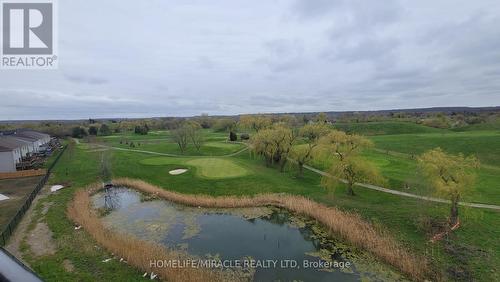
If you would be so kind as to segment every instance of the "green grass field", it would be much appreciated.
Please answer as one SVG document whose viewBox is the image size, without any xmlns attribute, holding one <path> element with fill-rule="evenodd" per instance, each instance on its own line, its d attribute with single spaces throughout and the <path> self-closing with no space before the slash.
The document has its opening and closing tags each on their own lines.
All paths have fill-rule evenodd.
<svg viewBox="0 0 500 282">
<path fill-rule="evenodd" d="M 349 133 L 353 133 L 365 135 L 389 135 L 400 134 L 423 133 L 432 133 L 439 132 L 443 131 L 443 130 L 430 127 L 409 122 L 385 121 L 387 122 L 372 122 L 350 123 L 335 123 L 334 127 L 338 129 Z"/>
<path fill-rule="evenodd" d="M 248 170 L 236 163 L 230 159 L 207 157 L 209 158 L 181 158 L 159 157 L 145 159 L 140 161 L 140 164 L 162 166 L 169 165 L 173 165 L 177 168 L 184 168 L 188 167 L 196 172 L 197 175 L 203 177 L 211 179 L 216 179 L 236 177 L 244 176 L 250 173 Z M 178 177 L 176 175 L 172 177 Z"/>
<path fill-rule="evenodd" d="M 128 149 L 152 151 L 170 154 L 190 156 L 220 156 L 234 153 L 245 148 L 243 144 L 226 141 L 226 136 L 221 134 L 217 134 L 204 130 L 204 141 L 198 151 L 192 144 L 189 144 L 185 152 L 181 152 L 178 145 L 174 143 L 171 137 L 168 133 L 163 132 L 157 135 L 138 135 L 131 133 L 114 136 L 99 137 L 98 140 L 109 146 L 124 148 Z"/>
<path fill-rule="evenodd" d="M 187 162 L 188 165 L 192 165 L 197 167 L 198 176 L 204 177 L 212 179 L 218 179 L 244 176 L 250 173 L 248 170 L 232 161 L 232 160 L 216 158 L 196 158 L 198 159 L 193 159 Z"/>
<path fill-rule="evenodd" d="M 466 155 L 472 154 L 477 156 L 482 163 L 487 165 L 500 166 L 500 131 L 469 131 L 467 132 L 451 132 L 420 134 L 410 134 L 394 135 L 376 136 L 370 137 L 374 142 L 377 148 L 409 154 L 417 155 L 434 148 L 441 147 L 444 151 L 455 154 L 462 153 Z"/>
<path fill-rule="evenodd" d="M 296 169 L 292 166 L 284 173 L 280 173 L 276 168 L 266 167 L 261 159 L 254 158 L 246 151 L 232 157 L 156 157 L 143 153 L 112 150 L 112 161 L 113 177 L 128 177 L 141 179 L 169 190 L 192 194 L 223 195 L 252 195 L 260 193 L 287 193 L 305 196 L 322 203 L 358 213 L 367 220 L 379 227 L 386 230 L 413 251 L 431 258 L 435 267 L 448 280 L 458 279 L 452 273 L 460 272 L 468 278 L 479 281 L 499 281 L 500 246 L 497 242 L 500 235 L 500 214 L 495 211 L 460 207 L 462 226 L 454 232 L 449 240 L 430 244 L 428 231 L 421 221 L 425 218 L 445 219 L 449 212 L 449 205 L 416 200 L 356 187 L 358 196 L 352 197 L 345 195 L 343 186 L 329 192 L 320 186 L 320 176 L 307 170 L 303 178 L 296 178 Z M 53 202 L 46 215 L 38 213 L 34 221 L 45 221 L 51 229 L 58 244 L 57 254 L 39 258 L 31 257 L 28 247 L 24 248 L 25 258 L 46 281 L 78 280 L 82 281 L 139 280 L 141 274 L 123 264 L 117 263 L 104 264 L 100 261 L 110 256 L 105 251 L 95 248 L 91 238 L 84 232 L 75 233 L 73 226 L 65 215 L 66 206 L 75 190 L 99 179 L 99 163 L 102 152 L 90 152 L 84 144 L 67 151 L 56 167 L 54 175 L 50 180 L 50 184 L 67 183 L 73 188 L 65 189 L 42 200 L 36 208 L 39 212 L 44 202 Z M 414 176 L 416 162 L 405 155 L 395 155 L 373 150 L 363 153 L 380 168 L 394 189 L 401 189 L 401 184 Z M 493 168 L 485 171 L 481 170 L 479 178 L 481 196 L 472 196 L 483 202 L 498 201 L 498 179 Z M 395 142 L 397 135 L 385 136 L 374 136 L 377 147 L 384 142 L 399 144 L 395 149 L 386 144 L 383 149 L 390 148 L 397 152 L 408 152 L 403 142 Z M 473 142 L 484 144 L 482 138 L 490 139 L 489 146 L 495 143 L 494 133 L 474 133 L 467 138 Z M 446 136 L 439 140 L 441 134 L 429 133 L 428 139 L 423 135 L 421 142 L 435 142 L 425 145 L 432 149 L 436 143 L 450 142 Z M 77 271 L 71 274 L 64 270 L 62 263 L 65 259 L 72 261 Z M 188 167 L 189 171 L 180 175 L 170 175 L 167 171 Z M 225 135 L 206 132 L 210 137 L 223 139 Z M 173 152 L 161 147 L 158 152 Z M 405 139 L 408 134 L 401 134 L 399 138 Z M 453 148 L 467 148 L 459 144 Z"/>
</svg>

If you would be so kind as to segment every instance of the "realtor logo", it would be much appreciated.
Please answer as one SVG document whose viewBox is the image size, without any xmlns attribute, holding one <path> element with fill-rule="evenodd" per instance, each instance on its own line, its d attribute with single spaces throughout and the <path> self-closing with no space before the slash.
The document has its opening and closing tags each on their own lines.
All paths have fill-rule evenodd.
<svg viewBox="0 0 500 282">
<path fill-rule="evenodd" d="M 54 9 L 55 3 L 51 2 L 44 2 L 28 3 L 8 1 L 1 3 L 2 27 L 2 41 L 1 64 L 2 68 L 15 69 L 51 69 L 57 67 L 57 57 L 55 53 L 55 34 L 55 14 Z"/>
</svg>

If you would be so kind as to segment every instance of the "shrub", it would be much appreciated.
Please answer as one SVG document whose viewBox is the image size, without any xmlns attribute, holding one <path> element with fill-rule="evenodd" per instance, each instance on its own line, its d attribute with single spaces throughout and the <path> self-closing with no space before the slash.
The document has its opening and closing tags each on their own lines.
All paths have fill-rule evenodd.
<svg viewBox="0 0 500 282">
<path fill-rule="evenodd" d="M 106 124 L 102 124 L 99 130 L 100 135 L 104 136 L 111 135 L 111 131 L 110 127 Z"/>
<path fill-rule="evenodd" d="M 244 133 L 240 135 L 240 139 L 243 140 L 249 140 L 250 138 L 249 134 L 245 133 Z"/>
<path fill-rule="evenodd" d="M 72 134 L 70 135 L 74 138 L 82 138 L 88 135 L 87 130 L 86 132 L 85 128 L 78 126 L 79 127 L 74 127 L 72 130 Z"/>
<path fill-rule="evenodd" d="M 229 140 L 235 142 L 233 141 L 237 141 L 237 137 L 236 133 L 235 133 L 232 131 L 230 131 L 229 138 Z"/>
<path fill-rule="evenodd" d="M 149 129 L 147 125 L 143 126 L 138 126 L 140 125 L 136 126 L 135 125 L 134 132 L 135 134 L 146 135 L 148 134 Z"/>
<path fill-rule="evenodd" d="M 90 126 L 88 131 L 89 135 L 95 135 L 93 136 L 97 135 L 98 131 L 97 127 L 93 126 Z"/>
</svg>

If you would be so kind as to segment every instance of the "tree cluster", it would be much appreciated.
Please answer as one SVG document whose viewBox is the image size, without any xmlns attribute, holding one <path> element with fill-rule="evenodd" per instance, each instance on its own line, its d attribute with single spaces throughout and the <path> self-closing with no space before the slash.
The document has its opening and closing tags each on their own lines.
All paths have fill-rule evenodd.
<svg viewBox="0 0 500 282">
<path fill-rule="evenodd" d="M 143 135 L 147 135 L 149 131 L 149 128 L 147 124 L 143 124 L 145 125 L 136 125 L 134 129 L 134 133 L 137 134 Z"/>
<path fill-rule="evenodd" d="M 288 127 L 280 124 L 278 124 L 266 129 L 262 129 L 255 134 L 251 140 L 251 144 L 253 152 L 258 155 L 263 156 L 267 165 L 270 166 L 275 163 L 279 165 L 280 171 L 284 171 L 285 166 L 288 161 L 289 156 L 297 137 L 296 132 Z"/>
<path fill-rule="evenodd" d="M 266 116 L 258 115 L 244 115 L 239 117 L 239 126 L 244 129 L 248 129 L 257 132 L 263 129 L 271 127 L 273 123 L 273 121 L 270 117 Z"/>
<path fill-rule="evenodd" d="M 82 138 L 87 136 L 88 134 L 87 130 L 83 127 L 77 126 L 72 129 L 72 134 L 70 135 L 74 138 Z"/>
<path fill-rule="evenodd" d="M 185 121 L 182 125 L 175 129 L 171 131 L 173 140 L 179 147 L 181 154 L 185 152 L 187 148 L 189 143 L 193 144 L 197 151 L 199 151 L 204 141 L 203 134 L 201 130 L 202 128 L 200 124 L 194 121 Z"/>
</svg>

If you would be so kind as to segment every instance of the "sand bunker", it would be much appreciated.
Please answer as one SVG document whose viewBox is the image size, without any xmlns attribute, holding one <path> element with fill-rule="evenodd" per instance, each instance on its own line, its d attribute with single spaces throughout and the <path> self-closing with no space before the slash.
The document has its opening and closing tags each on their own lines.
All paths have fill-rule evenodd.
<svg viewBox="0 0 500 282">
<path fill-rule="evenodd" d="M 51 188 L 51 192 L 55 192 L 65 187 L 62 185 L 53 185 Z"/>
<path fill-rule="evenodd" d="M 169 174 L 172 175 L 179 175 L 184 173 L 188 171 L 187 169 L 177 169 L 169 171 Z"/>
<path fill-rule="evenodd" d="M 10 198 L 2 194 L 0 194 L 0 201 L 6 200 L 10 199 Z"/>
</svg>

